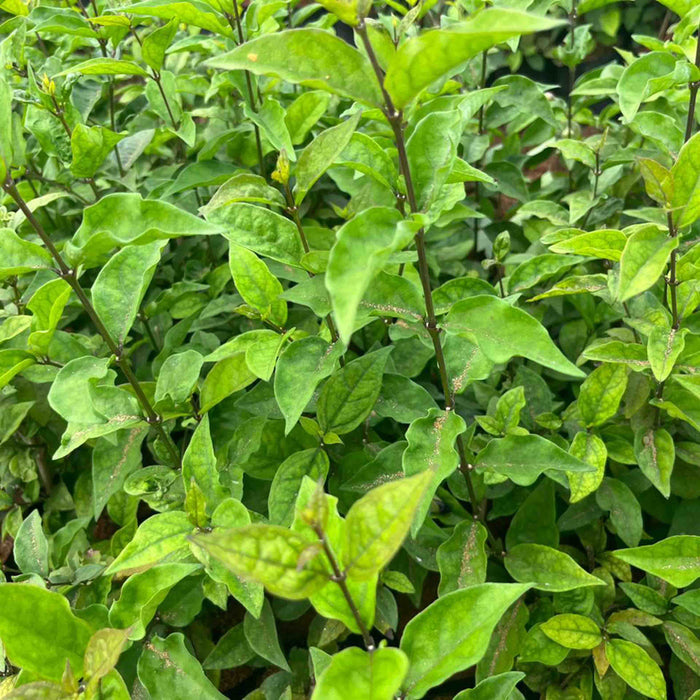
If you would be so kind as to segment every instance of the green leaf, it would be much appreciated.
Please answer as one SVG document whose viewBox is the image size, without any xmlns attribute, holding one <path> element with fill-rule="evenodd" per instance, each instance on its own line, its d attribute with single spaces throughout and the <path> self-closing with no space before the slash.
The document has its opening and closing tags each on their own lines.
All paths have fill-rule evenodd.
<svg viewBox="0 0 700 700">
<path fill-rule="evenodd" d="M 289 433 L 296 423 L 312 397 L 320 381 L 331 374 L 342 351 L 340 344 L 329 345 L 323 338 L 311 336 L 295 341 L 285 348 L 279 358 L 274 380 L 274 394 L 280 410 L 285 418 L 285 434 Z"/>
<path fill-rule="evenodd" d="M 313 543 L 294 532 L 278 526 L 258 524 L 236 529 L 215 531 L 210 534 L 198 534 L 190 538 L 194 546 L 201 548 L 236 574 L 262 583 L 272 594 L 292 600 L 300 600 L 308 597 L 328 583 L 330 575 L 322 564 L 316 558 L 306 561 L 305 555 Z"/>
<path fill-rule="evenodd" d="M 255 381 L 257 377 L 249 369 L 244 352 L 239 352 L 216 363 L 207 375 L 201 387 L 200 394 L 200 415 L 205 413 L 232 394 L 243 389 Z"/>
<path fill-rule="evenodd" d="M 571 503 L 576 503 L 597 490 L 603 480 L 607 458 L 607 449 L 602 439 L 596 435 L 581 431 L 576 434 L 569 448 L 569 453 L 576 458 L 594 467 L 595 471 L 588 473 L 568 472 L 567 477 L 571 493 L 570 498 Z"/>
<path fill-rule="evenodd" d="M 329 91 L 377 107 L 382 105 L 382 96 L 369 60 L 358 51 L 331 33 L 319 29 L 306 28 L 288 30 L 258 37 L 228 52 L 207 61 L 206 65 L 225 70 L 246 70 L 257 75 L 272 75 L 289 82 Z"/>
<path fill-rule="evenodd" d="M 416 700 L 423 697 L 429 689 L 438 685 L 452 675 L 478 662 L 486 651 L 494 628 L 505 611 L 523 594 L 528 590 L 529 585 L 485 583 L 449 593 L 435 601 L 412 619 L 405 628 L 400 647 L 406 654 L 410 663 L 409 671 L 403 686 L 407 699 Z"/>
<path fill-rule="evenodd" d="M 326 287 L 329 293 L 340 337 L 347 346 L 353 333 L 358 306 L 371 281 L 386 263 L 392 253 L 402 249 L 412 239 L 415 232 L 411 225 L 404 221 L 397 210 L 384 207 L 372 207 L 363 211 L 340 228 L 330 253 L 325 279 Z"/>
<path fill-rule="evenodd" d="M 469 689 L 462 691 L 455 696 L 453 700 L 509 700 L 512 696 L 514 690 L 518 682 L 524 678 L 525 674 L 518 672 L 506 672 L 483 680 L 476 685 L 473 689 Z"/>
<path fill-rule="evenodd" d="M 221 229 L 229 240 L 260 255 L 285 264 L 299 267 L 303 250 L 297 229 L 293 222 L 268 209 L 246 203 L 236 203 L 226 206 L 222 206 L 207 212 L 207 219 Z"/>
<path fill-rule="evenodd" d="M 648 335 L 647 353 L 653 375 L 659 383 L 665 381 L 671 373 L 678 358 L 685 346 L 685 337 L 687 333 L 687 329 L 666 328 L 662 326 L 655 326 Z"/>
<path fill-rule="evenodd" d="M 221 484 L 209 426 L 209 415 L 204 415 L 195 430 L 182 460 L 182 476 L 186 489 L 192 478 L 201 490 L 206 501 L 206 510 L 210 515 L 218 505 L 227 496 L 227 492 Z"/>
<path fill-rule="evenodd" d="M 84 209 L 82 222 L 72 239 L 64 248 L 68 262 L 73 266 L 93 267 L 103 263 L 112 249 L 129 245 L 143 245 L 154 241 L 184 236 L 209 235 L 220 232 L 220 228 L 207 223 L 197 217 L 163 201 L 142 199 L 139 194 L 119 193 L 104 196 L 96 203 Z"/>
<path fill-rule="evenodd" d="M 211 6 L 197 0 L 191 2 L 164 0 L 146 0 L 129 5 L 129 14 L 133 14 L 138 16 L 155 17 L 168 21 L 174 19 L 180 22 L 207 30 L 220 35 L 231 37 L 233 33 L 229 26 L 213 12 Z"/>
<path fill-rule="evenodd" d="M 294 202 L 297 207 L 314 184 L 338 158 L 349 142 L 359 123 L 361 112 L 357 112 L 353 117 L 320 133 L 303 151 L 294 170 L 296 181 L 294 189 Z"/>
<path fill-rule="evenodd" d="M 219 692 L 205 674 L 199 662 L 188 650 L 185 645 L 185 637 L 180 633 L 173 633 L 165 639 L 155 636 L 145 644 L 138 662 L 138 677 L 152 697 L 196 697 L 205 700 L 221 700 L 226 697 Z"/>
<path fill-rule="evenodd" d="M 620 402 L 626 390 L 628 370 L 623 364 L 604 364 L 592 371 L 581 386 L 580 392 L 577 402 L 579 414 L 582 420 L 584 427 L 589 428 L 600 425 L 616 415 Z"/>
<path fill-rule="evenodd" d="M 141 53 L 144 62 L 155 71 L 159 72 L 162 68 L 166 52 L 174 38 L 178 28 L 178 21 L 173 17 L 166 25 L 155 30 L 146 36 L 141 45 Z"/>
<path fill-rule="evenodd" d="M 203 667 L 208 670 L 212 670 L 232 668 L 246 664 L 249 661 L 255 656 L 255 652 L 251 648 L 246 639 L 242 623 L 229 629 L 218 641 L 216 645 L 203 662 Z"/>
<path fill-rule="evenodd" d="M 0 583 L 0 608 L 4 612 L 0 616 L 0 635 L 7 657 L 11 663 L 41 678 L 60 682 L 68 661 L 75 675 L 81 677 L 83 668 L 83 656 L 92 633 L 90 625 L 72 613 L 67 599 L 57 592 L 52 592 L 30 584 Z"/>
<path fill-rule="evenodd" d="M 39 245 L 22 239 L 13 230 L 2 228 L 0 232 L 0 279 L 5 279 L 10 276 L 27 274 L 42 269 L 50 268 L 53 261 L 51 255 Z"/>
<path fill-rule="evenodd" d="M 417 124 L 406 144 L 406 149 L 411 175 L 419 209 L 427 211 L 437 196 L 451 173 L 462 134 L 462 116 L 459 109 L 428 114 Z"/>
<path fill-rule="evenodd" d="M 83 61 L 57 74 L 57 76 L 65 75 L 73 73 L 78 73 L 82 75 L 128 75 L 144 77 L 148 77 L 148 72 L 136 63 L 132 61 L 104 57 L 106 58 L 94 58 Z"/>
<path fill-rule="evenodd" d="M 538 435 L 510 435 L 503 438 L 492 439 L 476 456 L 474 466 L 478 472 L 490 471 L 508 478 L 518 485 L 527 486 L 535 482 L 540 475 L 548 470 L 572 472 L 596 472 L 595 467 L 566 452 L 556 444 Z"/>
<path fill-rule="evenodd" d="M 185 513 L 181 511 L 172 511 L 151 516 L 140 525 L 133 538 L 120 553 L 107 569 L 105 574 L 114 574 L 118 573 L 122 576 L 149 568 L 156 564 L 166 562 L 179 562 L 188 559 L 189 549 L 186 538 L 192 531 L 192 527 Z"/>
<path fill-rule="evenodd" d="M 554 344 L 544 327 L 534 318 L 525 312 L 494 296 L 477 295 L 460 301 L 453 305 L 443 325 L 448 333 L 462 336 L 475 343 L 492 362 L 499 363 L 506 362 L 515 356 L 521 356 L 572 377 L 582 377 L 583 373 L 565 357 Z"/>
<path fill-rule="evenodd" d="M 601 509 L 610 512 L 610 521 L 618 535 L 627 546 L 634 547 L 639 543 L 643 533 L 643 519 L 641 507 L 636 497 L 630 488 L 622 481 L 605 477 L 595 495 L 596 502 Z"/>
<path fill-rule="evenodd" d="M 606 640 L 605 649 L 606 656 L 613 670 L 631 687 L 643 695 L 658 700 L 666 700 L 666 683 L 660 669 L 646 651 L 636 644 L 629 641 L 618 639 Z"/>
<path fill-rule="evenodd" d="M 284 326 L 287 319 L 287 304 L 279 297 L 283 290 L 281 283 L 270 271 L 266 264 L 254 253 L 230 240 L 229 245 L 229 265 L 236 289 L 247 304 L 258 311 L 263 319 L 268 319 L 278 326 Z"/>
<path fill-rule="evenodd" d="M 89 681 L 90 686 L 94 688 L 100 680 L 109 674 L 116 665 L 128 639 L 127 631 L 108 628 L 104 628 L 95 632 L 89 640 L 84 657 L 84 672 Z"/>
<path fill-rule="evenodd" d="M 360 697 L 364 700 L 391 700 L 395 697 L 408 670 L 408 659 L 400 649 L 384 647 L 369 652 L 350 647 L 333 655 L 329 665 L 319 677 L 311 700 L 353 700 Z"/>
<path fill-rule="evenodd" d="M 321 430 L 325 433 L 333 432 L 339 435 L 349 433 L 362 423 L 374 406 L 380 391 L 382 376 L 391 348 L 384 348 L 357 358 L 332 375 L 325 384 L 318 399 L 317 414 Z"/>
<path fill-rule="evenodd" d="M 651 428 L 641 428 L 635 432 L 635 453 L 640 469 L 649 480 L 665 498 L 669 498 L 671 490 L 671 477 L 675 460 L 675 448 L 673 439 L 669 432 L 662 428 L 657 429 Z"/>
<path fill-rule="evenodd" d="M 455 448 L 457 437 L 466 430 L 465 421 L 455 411 L 444 411 L 437 409 L 430 409 L 425 417 L 414 420 L 405 434 L 409 445 L 403 453 L 402 462 L 404 473 L 408 476 L 428 472 L 432 473 L 432 479 L 424 490 L 422 499 L 413 518 L 412 534 L 415 536 L 425 520 L 434 494 L 442 481 L 455 471 L 459 464 L 459 456 Z"/>
<path fill-rule="evenodd" d="M 316 482 L 325 482 L 329 467 L 329 460 L 325 451 L 319 448 L 312 448 L 292 454 L 280 464 L 275 473 L 268 496 L 268 510 L 270 523 L 290 527 L 293 521 L 296 501 L 304 475 Z"/>
<path fill-rule="evenodd" d="M 442 596 L 453 591 L 474 585 L 484 583 L 486 579 L 487 555 L 485 549 L 487 534 L 485 527 L 479 522 L 472 520 L 463 520 L 456 525 L 451 536 L 437 548 L 436 558 L 440 573 L 440 582 L 437 595 Z"/>
<path fill-rule="evenodd" d="M 556 512 L 554 482 L 549 479 L 544 479 L 527 497 L 515 514 L 512 519 L 505 538 L 506 549 L 510 549 L 518 544 L 527 542 L 541 544 L 556 548 L 559 544 L 559 532 L 556 526 Z"/>
<path fill-rule="evenodd" d="M 133 428 L 117 432 L 112 439 L 102 439 L 97 441 L 93 450 L 92 461 L 93 512 L 97 521 L 108 501 L 115 494 L 120 492 L 127 477 L 141 465 L 141 445 L 148 432 L 147 426 L 138 426 Z"/>
<path fill-rule="evenodd" d="M 679 154 L 678 158 L 671 171 L 673 182 L 673 196 L 671 202 L 673 210 L 674 221 L 676 228 L 684 228 L 694 223 L 700 216 L 700 135 L 696 134 L 684 145 Z"/>
<path fill-rule="evenodd" d="M 72 154 L 71 171 L 76 177 L 85 178 L 93 177 L 116 144 L 122 139 L 123 135 L 118 134 L 104 127 L 97 126 L 89 127 L 79 123 L 73 130 L 71 136 L 71 146 Z"/>
<path fill-rule="evenodd" d="M 552 592 L 563 592 L 591 586 L 605 585 L 600 579 L 588 573 L 583 569 L 568 555 L 558 550 L 543 545 L 526 543 L 517 545 L 509 551 L 504 560 L 505 566 L 508 572 L 516 581 L 527 582 L 537 589 Z"/>
<path fill-rule="evenodd" d="M 244 633 L 250 647 L 258 656 L 287 671 L 292 671 L 280 647 L 276 627 L 274 614 L 270 605 L 269 601 L 265 600 L 258 618 L 253 617 L 250 613 L 246 612 L 243 623 Z"/>
<path fill-rule="evenodd" d="M 569 649 L 593 649 L 601 643 L 602 637 L 600 629 L 596 622 L 589 617 L 577 614 L 559 614 L 542 623 L 541 629 L 548 637 L 557 643 Z"/>
<path fill-rule="evenodd" d="M 203 356 L 195 350 L 186 350 L 169 356 L 163 363 L 158 374 L 154 396 L 156 403 L 168 398 L 175 404 L 183 403 L 190 398 L 197 383 L 203 363 Z"/>
<path fill-rule="evenodd" d="M 286 203 L 283 195 L 275 188 L 267 184 L 266 180 L 258 175 L 244 172 L 235 174 L 224 182 L 205 206 L 200 207 L 199 212 L 206 217 L 212 211 L 220 207 L 239 202 L 265 204 L 273 206 L 284 207 Z"/>
<path fill-rule="evenodd" d="M 128 638 L 134 640 L 142 639 L 146 634 L 146 628 L 154 617 L 158 607 L 165 599 L 171 589 L 184 578 L 200 568 L 200 564 L 166 563 L 157 565 L 143 572 L 130 576 L 122 586 L 119 598 L 112 605 L 109 612 L 109 622 L 112 627 L 123 629 L 128 628 Z"/>
<path fill-rule="evenodd" d="M 118 346 L 123 345 L 139 311 L 143 299 L 159 262 L 164 244 L 163 240 L 140 246 L 129 246 L 119 251 L 103 266 L 92 287 L 93 304 L 104 325 Z"/>
<path fill-rule="evenodd" d="M 573 254 L 596 257 L 615 261 L 619 261 L 623 250 L 627 242 L 627 238 L 621 230 L 607 229 L 589 232 L 584 232 L 577 229 L 571 229 L 572 236 L 557 241 L 550 245 L 550 250 L 555 253 L 566 254 Z"/>
<path fill-rule="evenodd" d="M 620 274 L 616 296 L 618 301 L 623 302 L 645 291 L 654 285 L 662 275 L 671 252 L 678 247 L 678 239 L 669 237 L 667 233 L 654 225 L 648 225 L 634 232 L 628 239 L 620 260 Z"/>
<path fill-rule="evenodd" d="M 406 41 L 393 56 L 386 73 L 384 85 L 397 109 L 402 109 L 425 89 L 440 79 L 461 71 L 468 60 L 495 45 L 521 35 L 550 29 L 559 25 L 558 21 L 513 10 L 494 8 L 479 12 L 468 20 L 448 29 L 440 29 L 422 33 Z"/>
<path fill-rule="evenodd" d="M 49 544 L 43 529 L 42 520 L 39 510 L 33 510 L 23 521 L 16 534 L 13 550 L 15 562 L 22 573 L 27 574 L 31 573 L 36 574 L 44 578 L 48 577 L 49 571 Z"/>
<path fill-rule="evenodd" d="M 344 551 L 347 576 L 359 580 L 367 580 L 383 569 L 391 560 L 400 547 L 407 534 L 425 490 L 434 476 L 429 470 L 413 476 L 384 484 L 373 489 L 352 505 L 346 517 L 346 540 Z"/>
<path fill-rule="evenodd" d="M 622 550 L 613 551 L 614 556 L 629 564 L 661 578 L 679 588 L 687 586 L 694 582 L 700 575 L 700 536 L 686 535 L 677 535 L 659 541 L 651 545 Z"/>
<path fill-rule="evenodd" d="M 273 98 L 267 97 L 261 101 L 256 110 L 252 110 L 246 103 L 244 107 L 245 117 L 260 127 L 261 131 L 270 143 L 275 151 L 284 151 L 290 161 L 296 161 L 296 154 L 285 121 L 285 111 L 281 104 Z"/>
<path fill-rule="evenodd" d="M 664 635 L 669 645 L 677 657 L 691 669 L 695 675 L 700 674 L 700 639 L 689 629 L 686 626 L 673 621 L 666 621 L 663 623 Z"/>
<path fill-rule="evenodd" d="M 620 109 L 626 121 L 630 122 L 635 116 L 641 104 L 658 91 L 654 83 L 655 79 L 661 78 L 673 72 L 676 65 L 676 57 L 669 52 L 654 51 L 645 54 L 635 60 L 629 65 L 625 69 L 617 84 L 617 91 Z"/>
</svg>

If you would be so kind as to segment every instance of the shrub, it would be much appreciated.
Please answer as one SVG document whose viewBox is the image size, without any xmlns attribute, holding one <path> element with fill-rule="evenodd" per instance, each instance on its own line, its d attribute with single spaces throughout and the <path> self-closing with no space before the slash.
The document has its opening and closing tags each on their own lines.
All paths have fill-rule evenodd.
<svg viewBox="0 0 700 700">
<path fill-rule="evenodd" d="M 700 478 L 700 243 L 700 135 L 694 135 L 700 75 L 700 6 L 688 0 L 626 3 L 596 0 L 465 0 L 455 3 L 348 0 L 320 0 L 320 4 L 251 0 L 245 6 L 211 0 L 67 3 L 4 0 L 1 5 L 0 154 L 4 228 L 0 229 L 0 641 L 0 698 L 223 698 L 335 700 L 449 698 L 478 700 L 700 697 Z"/>
</svg>

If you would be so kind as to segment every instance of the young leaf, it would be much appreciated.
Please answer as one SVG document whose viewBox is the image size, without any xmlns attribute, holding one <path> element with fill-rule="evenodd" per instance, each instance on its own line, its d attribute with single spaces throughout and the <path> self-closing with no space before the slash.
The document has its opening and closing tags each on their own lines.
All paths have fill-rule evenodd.
<svg viewBox="0 0 700 700">
<path fill-rule="evenodd" d="M 281 283 L 270 271 L 268 267 L 256 254 L 244 247 L 229 241 L 229 265 L 236 288 L 246 304 L 259 311 L 262 318 L 270 321 L 279 326 L 284 326 L 287 320 L 287 304 L 279 297 L 283 290 Z"/>
<path fill-rule="evenodd" d="M 606 642 L 605 647 L 606 656 L 613 670 L 629 685 L 644 696 L 657 700 L 666 700 L 666 683 L 662 673 L 658 666 L 644 649 L 629 641 L 618 639 L 613 639 Z"/>
<path fill-rule="evenodd" d="M 542 623 L 541 629 L 550 639 L 569 649 L 592 649 L 601 643 L 602 637 L 599 626 L 591 618 L 576 614 L 559 614 Z"/>
<path fill-rule="evenodd" d="M 416 700 L 423 697 L 430 688 L 435 687 L 455 673 L 467 668 L 480 660 L 487 648 L 493 630 L 501 617 L 511 604 L 529 589 L 530 585 L 485 583 L 449 593 L 435 601 L 410 621 L 404 631 L 400 646 L 410 661 L 409 671 L 403 685 L 407 699 Z"/>
<path fill-rule="evenodd" d="M 316 557 L 306 562 L 305 557 L 313 543 L 293 532 L 278 526 L 256 524 L 241 528 L 194 535 L 190 538 L 194 546 L 201 548 L 236 574 L 259 581 L 274 595 L 294 600 L 300 600 L 308 597 L 328 583 L 330 575 Z"/>
<path fill-rule="evenodd" d="M 346 517 L 346 543 L 344 549 L 347 576 L 360 580 L 366 580 L 382 570 L 391 560 L 401 545 L 409 529 L 418 505 L 421 501 L 425 490 L 433 477 L 431 471 L 425 471 L 414 476 L 384 484 L 374 489 L 353 504 Z"/>
<path fill-rule="evenodd" d="M 662 540 L 650 545 L 623 550 L 617 550 L 613 552 L 614 556 L 629 564 L 661 578 L 679 588 L 687 586 L 694 582 L 700 575 L 700 537 L 691 535 L 677 535 Z"/>
</svg>

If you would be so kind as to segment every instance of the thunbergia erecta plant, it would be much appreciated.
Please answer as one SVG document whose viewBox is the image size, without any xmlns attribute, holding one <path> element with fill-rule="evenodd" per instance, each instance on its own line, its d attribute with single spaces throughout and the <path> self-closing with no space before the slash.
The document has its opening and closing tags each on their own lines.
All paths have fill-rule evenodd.
<svg viewBox="0 0 700 700">
<path fill-rule="evenodd" d="M 700 700 L 700 384 L 700 2 L 689 0 L 189 0 L 0 0 L 0 699 L 5 700 L 421 700 Z"/>
</svg>

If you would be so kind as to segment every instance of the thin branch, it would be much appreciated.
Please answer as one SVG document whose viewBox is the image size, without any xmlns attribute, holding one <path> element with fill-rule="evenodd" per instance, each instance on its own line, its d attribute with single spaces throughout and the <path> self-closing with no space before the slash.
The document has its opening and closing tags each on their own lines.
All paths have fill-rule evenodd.
<svg viewBox="0 0 700 700">
<path fill-rule="evenodd" d="M 75 270 L 69 267 L 40 222 L 36 219 L 19 192 L 15 184 L 8 176 L 3 186 L 4 190 L 10 195 L 36 232 L 54 259 L 58 267 L 60 276 L 69 284 L 119 365 L 132 388 L 147 417 L 147 422 L 154 427 L 159 436 L 163 441 L 176 465 L 180 466 L 180 455 L 170 436 L 162 427 L 163 419 L 154 409 L 144 392 L 130 365 L 129 360 L 111 336 L 79 282 Z"/>
<path fill-rule="evenodd" d="M 338 585 L 345 600 L 362 635 L 364 644 L 368 651 L 373 651 L 375 647 L 374 642 L 360 614 L 357 606 L 348 588 L 346 580 L 346 574 L 340 570 L 339 565 L 323 531 L 318 524 L 313 524 L 313 528 L 320 542 L 333 571 L 333 575 L 332 580 Z"/>
<path fill-rule="evenodd" d="M 455 411 L 455 396 L 450 381 L 443 350 L 434 307 L 427 256 L 424 229 L 419 229 L 414 238 L 418 259 L 419 274 L 426 307 L 425 327 L 430 337 L 435 351 L 439 374 L 444 395 L 445 411 Z M 383 84 L 383 74 L 368 36 L 365 24 L 361 21 L 357 29 L 375 73 L 383 94 L 385 105 L 384 113 L 393 131 L 398 152 L 400 169 L 404 177 L 408 201 L 411 212 L 419 212 L 407 154 L 403 126 L 403 115 L 394 105 Z M 466 480 L 474 517 L 480 520 L 486 529 L 492 547 L 496 546 L 496 541 L 489 529 L 481 512 L 471 476 L 473 466 L 469 464 L 461 433 L 456 441 L 460 462 L 460 468 Z"/>
<path fill-rule="evenodd" d="M 301 240 L 305 253 L 309 253 L 310 249 L 306 235 L 299 215 L 299 211 L 296 205 L 288 183 L 284 182 L 283 185 L 284 194 L 287 202 L 287 207 L 286 211 L 295 224 Z M 328 327 L 333 343 L 338 342 L 339 336 L 331 315 L 329 313 L 324 319 Z M 311 278 L 315 275 L 307 269 L 307 273 Z M 343 367 L 344 361 L 341 356 L 340 362 Z"/>
<path fill-rule="evenodd" d="M 240 13 L 238 6 L 238 0 L 232 0 L 234 15 L 233 20 L 227 11 L 224 14 L 232 30 L 237 33 L 238 37 L 239 45 L 244 43 L 244 38 Z M 264 179 L 266 175 L 264 164 L 264 157 L 261 136 L 259 126 L 253 123 L 259 164 L 260 173 Z M 245 70 L 244 73 L 250 106 L 252 110 L 256 110 L 255 96 L 252 83 L 252 79 L 249 71 Z"/>
</svg>

